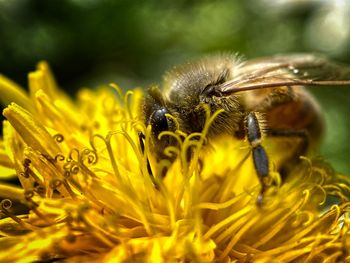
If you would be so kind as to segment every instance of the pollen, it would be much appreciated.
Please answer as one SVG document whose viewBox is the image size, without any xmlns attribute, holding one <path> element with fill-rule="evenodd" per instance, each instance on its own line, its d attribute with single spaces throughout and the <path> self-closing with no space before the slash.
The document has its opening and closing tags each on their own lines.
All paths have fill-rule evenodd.
<svg viewBox="0 0 350 263">
<path fill-rule="evenodd" d="M 5 107 L 4 112 L 3 134 L 0 140 L 0 262 L 64 261 L 101 262 L 315 262 L 345 262 L 350 260 L 349 251 L 350 238 L 349 201 L 350 189 L 348 177 L 338 174 L 324 160 L 303 158 L 290 173 L 285 181 L 281 183 L 277 171 L 271 171 L 271 186 L 266 193 L 263 206 L 256 206 L 256 200 L 260 187 L 251 159 L 251 149 L 246 142 L 223 137 L 214 142 L 208 143 L 206 136 L 210 126 L 221 111 L 211 115 L 207 109 L 206 124 L 201 133 L 186 134 L 178 129 L 174 132 L 162 132 L 159 136 L 170 136 L 179 142 L 179 147 L 164 148 L 165 156 L 171 156 L 175 161 L 171 164 L 167 159 L 155 161 L 150 145 L 151 128 L 144 125 L 139 110 L 143 94 L 140 89 L 124 92 L 115 84 L 93 90 L 80 90 L 75 101 L 63 93 L 57 86 L 48 65 L 41 61 L 35 72 L 29 74 L 29 93 L 2 75 L 0 79 L 1 102 Z M 145 136 L 144 150 L 140 145 L 138 135 L 141 131 Z M 18 178 L 19 185 L 7 183 L 9 178 Z M 188 159 L 188 151 L 192 151 L 192 159 Z M 148 167 L 148 161 L 153 170 L 151 175 Z"/>
</svg>

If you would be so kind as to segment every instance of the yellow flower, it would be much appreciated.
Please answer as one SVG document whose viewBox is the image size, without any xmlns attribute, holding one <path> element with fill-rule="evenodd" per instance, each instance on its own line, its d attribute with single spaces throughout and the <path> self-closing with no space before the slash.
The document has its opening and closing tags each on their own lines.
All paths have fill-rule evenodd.
<svg viewBox="0 0 350 263">
<path fill-rule="evenodd" d="M 0 99 L 7 107 L 4 111 L 3 136 L 0 142 L 0 175 L 2 179 L 18 177 L 21 187 L 4 182 L 0 184 L 1 210 L 3 217 L 0 221 L 0 262 L 27 262 L 51 259 L 86 262 L 232 262 L 334 262 L 350 260 L 349 209 L 349 183 L 347 178 L 336 173 L 323 161 L 304 159 L 280 185 L 277 172 L 272 173 L 275 183 L 267 193 L 262 208 L 255 205 L 259 187 L 246 143 L 227 138 L 219 139 L 209 147 L 202 147 L 205 139 L 206 130 L 215 116 L 208 116 L 206 128 L 197 140 L 178 132 L 168 135 L 178 137 L 182 145 L 180 150 L 175 148 L 165 149 L 170 154 L 179 154 L 171 167 L 165 160 L 156 164 L 148 147 L 150 130 L 139 121 L 138 111 L 142 93 L 139 89 L 124 94 L 114 85 L 110 88 L 102 88 L 96 91 L 81 90 L 75 104 L 58 89 L 47 65 L 40 62 L 36 71 L 29 75 L 29 94 L 4 77 L 0 77 Z M 165 179 L 152 178 L 147 169 L 147 158 L 155 174 L 167 165 L 168 169 Z M 138 130 L 146 134 L 145 153 L 141 151 L 138 138 Z M 195 150 L 191 162 L 187 161 L 186 152 L 189 147 Z M 327 206 L 331 197 L 335 200 L 335 205 Z"/>
</svg>

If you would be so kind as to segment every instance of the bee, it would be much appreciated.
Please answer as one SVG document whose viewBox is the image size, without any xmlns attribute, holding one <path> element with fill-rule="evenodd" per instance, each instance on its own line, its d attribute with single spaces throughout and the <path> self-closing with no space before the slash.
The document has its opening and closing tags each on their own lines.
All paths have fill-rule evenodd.
<svg viewBox="0 0 350 263">
<path fill-rule="evenodd" d="M 324 130 L 323 116 L 320 107 L 312 95 L 306 90 L 304 86 L 333 86 L 350 84 L 350 68 L 331 61 L 323 57 L 309 54 L 296 54 L 275 56 L 244 61 L 235 55 L 226 54 L 205 57 L 196 61 L 177 66 L 165 74 L 162 91 L 156 87 L 150 88 L 145 95 L 142 105 L 143 118 L 146 125 L 151 125 L 151 148 L 158 160 L 167 158 L 164 154 L 164 149 L 170 145 L 176 145 L 176 141 L 168 136 L 158 137 L 162 131 L 175 131 L 177 127 L 174 121 L 168 114 L 172 115 L 177 121 L 180 130 L 188 134 L 202 131 L 206 120 L 206 113 L 203 105 L 208 105 L 211 113 L 223 109 L 209 128 L 207 136 L 209 140 L 222 135 L 227 135 L 240 139 L 246 139 L 250 146 L 255 170 L 261 184 L 261 189 L 257 199 L 258 204 L 262 203 L 264 193 L 268 187 L 267 179 L 270 171 L 269 158 L 262 141 L 265 136 L 291 139 L 298 142 L 291 147 L 289 156 L 281 165 L 279 169 L 282 176 L 291 164 L 298 160 L 300 155 L 304 155 L 318 147 Z M 140 135 L 140 142 L 143 149 L 142 135 Z"/>
</svg>

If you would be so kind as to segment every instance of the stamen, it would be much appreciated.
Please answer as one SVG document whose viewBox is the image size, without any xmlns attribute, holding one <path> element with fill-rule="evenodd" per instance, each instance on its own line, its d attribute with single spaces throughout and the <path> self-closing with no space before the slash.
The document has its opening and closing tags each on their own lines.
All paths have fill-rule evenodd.
<svg viewBox="0 0 350 263">
<path fill-rule="evenodd" d="M 54 190 L 56 190 L 60 187 L 62 186 L 66 189 L 70 196 L 74 199 L 76 198 L 76 196 L 69 185 L 66 180 L 57 178 L 53 179 L 49 182 L 50 187 Z"/>
<path fill-rule="evenodd" d="M 62 185 L 62 180 L 58 179 L 52 179 L 49 183 L 49 185 L 51 188 L 55 190 L 56 189 Z"/>
<path fill-rule="evenodd" d="M 32 225 L 27 224 L 19 218 L 11 213 L 9 210 L 12 206 L 12 201 L 9 199 L 3 199 L 0 203 L 0 211 L 4 214 L 12 219 L 24 228 L 27 229 L 34 229 L 30 226 Z"/>
<path fill-rule="evenodd" d="M 71 174 L 78 174 L 80 170 L 80 169 L 77 163 L 76 162 L 71 160 L 72 159 L 67 158 L 67 162 L 63 165 L 63 169 L 66 171 L 67 171 Z"/>
<path fill-rule="evenodd" d="M 131 103 L 129 102 L 132 97 L 134 93 L 133 91 L 129 90 L 125 93 L 124 100 L 124 102 L 126 106 L 127 111 L 129 119 L 134 119 L 131 107 Z"/>
<path fill-rule="evenodd" d="M 23 161 L 23 164 L 24 168 L 28 168 L 31 162 L 31 160 L 27 158 L 26 157 Z"/>
<path fill-rule="evenodd" d="M 32 202 L 34 204 L 36 205 L 34 206 L 38 206 L 38 204 L 33 202 L 32 198 L 34 195 L 34 191 L 32 190 L 27 190 L 24 192 L 24 196 L 26 200 Z"/>
<path fill-rule="evenodd" d="M 97 152 L 97 149 L 95 145 L 95 138 L 98 138 L 103 141 L 107 149 L 110 160 L 114 173 L 120 183 L 122 181 L 122 177 L 121 176 L 118 167 L 110 142 L 113 133 L 109 133 L 105 138 L 98 134 L 93 135 L 90 140 L 91 147 L 92 147 L 95 152 Z"/>
<path fill-rule="evenodd" d="M 92 233 L 103 242 L 109 246 L 113 246 L 116 244 L 112 242 L 118 242 L 119 240 L 113 233 L 105 229 L 105 228 L 94 221 L 94 217 L 89 214 L 91 208 L 90 205 L 86 204 L 82 204 L 77 210 L 76 220 L 79 221 L 85 225 L 87 229 L 92 230 L 94 230 L 90 232 Z M 72 224 L 72 221 L 69 223 Z"/>
<path fill-rule="evenodd" d="M 89 149 L 84 149 L 80 155 L 78 162 L 73 162 L 72 163 L 72 171 L 73 175 L 76 171 L 77 174 L 81 168 L 82 173 L 86 180 L 86 175 L 88 175 L 93 178 L 97 178 L 97 177 L 94 172 L 93 172 L 86 166 L 88 165 L 95 165 L 96 164 L 98 160 L 98 156 L 96 152 Z M 87 165 L 84 164 L 86 160 Z"/>
<path fill-rule="evenodd" d="M 61 134 L 57 134 L 53 136 L 54 140 L 59 143 L 63 142 L 64 140 L 64 136 Z"/>
<path fill-rule="evenodd" d="M 54 159 L 56 163 L 59 162 L 61 162 L 65 160 L 65 156 L 61 154 L 57 154 Z"/>
<path fill-rule="evenodd" d="M 71 175 L 70 171 L 66 170 L 63 175 L 64 177 L 64 178 L 68 179 Z"/>
<path fill-rule="evenodd" d="M 38 185 L 34 185 L 34 191 L 39 195 L 42 197 L 43 197 L 46 191 L 46 187 L 44 185 L 36 184 Z"/>
<path fill-rule="evenodd" d="M 24 171 L 19 174 L 25 178 L 29 178 L 32 177 L 33 181 L 34 179 L 34 184 L 41 185 L 43 185 L 43 183 L 42 181 L 30 167 L 31 161 L 29 158 L 25 158 L 23 161 L 23 162 Z"/>
<path fill-rule="evenodd" d="M 122 90 L 118 85 L 114 83 L 110 83 L 109 86 L 111 86 L 117 93 L 120 99 L 123 99 L 123 92 Z"/>
<path fill-rule="evenodd" d="M 34 196 L 34 191 L 30 190 L 26 190 L 24 194 L 26 200 L 30 205 L 30 210 L 35 213 L 38 217 L 39 218 L 40 218 L 46 222 L 50 224 L 54 224 L 54 221 L 53 221 L 42 213 L 37 209 L 40 206 L 32 199 Z"/>
<path fill-rule="evenodd" d="M 23 172 L 19 172 L 19 175 L 27 179 L 28 178 L 30 177 L 28 173 Z"/>
<path fill-rule="evenodd" d="M 179 131 L 180 130 L 180 126 L 178 121 L 177 118 L 176 118 L 172 115 L 168 113 L 166 113 L 165 116 L 169 118 L 175 123 L 176 129 L 175 131 Z"/>
<path fill-rule="evenodd" d="M 161 132 L 158 136 L 159 141 L 160 140 L 165 136 L 169 136 L 173 138 L 177 141 L 178 145 L 178 148 L 181 148 L 183 143 L 182 139 L 181 139 L 180 135 L 177 134 L 173 132 L 169 131 L 165 131 Z"/>
<path fill-rule="evenodd" d="M 81 163 L 84 163 L 85 160 L 87 160 L 87 163 L 91 165 L 93 165 L 97 163 L 98 161 L 98 157 L 97 152 L 89 149 L 84 149 L 82 152 L 80 160 Z"/>
</svg>

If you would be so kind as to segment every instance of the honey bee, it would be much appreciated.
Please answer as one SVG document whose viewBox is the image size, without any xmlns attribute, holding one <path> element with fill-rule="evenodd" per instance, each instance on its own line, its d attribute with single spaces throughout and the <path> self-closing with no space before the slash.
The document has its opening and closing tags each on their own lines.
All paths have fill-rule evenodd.
<svg viewBox="0 0 350 263">
<path fill-rule="evenodd" d="M 168 136 L 159 139 L 159 134 L 164 131 L 175 131 L 176 127 L 173 119 L 169 118 L 169 114 L 176 118 L 180 130 L 188 134 L 202 131 L 206 120 L 206 113 L 203 105 L 208 105 L 212 113 L 221 109 L 225 110 L 214 120 L 207 134 L 208 139 L 214 139 L 221 135 L 228 135 L 241 139 L 246 139 L 250 146 L 255 170 L 261 184 L 261 189 L 257 201 L 261 205 L 264 193 L 268 187 L 267 179 L 270 172 L 269 157 L 263 145 L 263 138 L 267 136 L 284 138 L 298 141 L 295 147 L 291 147 L 289 159 L 284 161 L 279 169 L 282 177 L 289 165 L 310 151 L 317 148 L 320 142 L 324 128 L 322 112 L 314 97 L 306 90 L 304 86 L 327 86 L 350 85 L 350 68 L 330 61 L 324 57 L 307 54 L 294 54 L 262 58 L 245 61 L 234 55 L 225 54 L 205 57 L 197 61 L 175 67 L 165 74 L 162 91 L 155 87 L 149 89 L 146 94 L 142 106 L 143 117 L 146 125 L 151 125 L 151 147 L 157 159 L 167 158 L 164 154 L 164 150 L 167 146 L 176 144 L 175 140 Z M 143 149 L 142 135 L 140 135 L 140 142 Z"/>
</svg>

